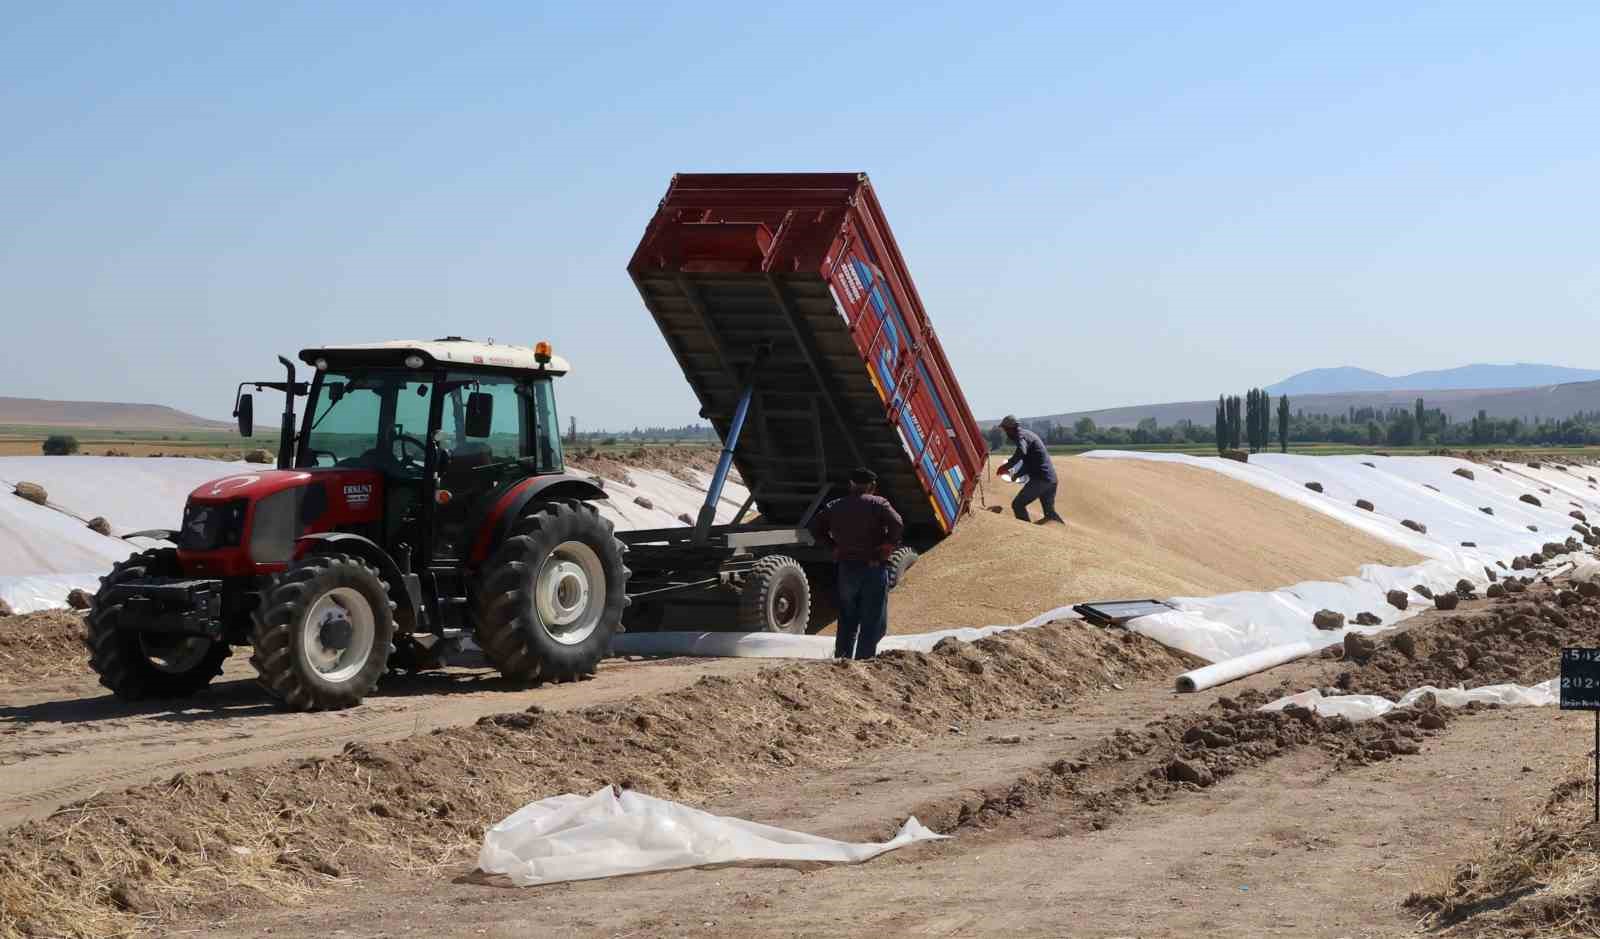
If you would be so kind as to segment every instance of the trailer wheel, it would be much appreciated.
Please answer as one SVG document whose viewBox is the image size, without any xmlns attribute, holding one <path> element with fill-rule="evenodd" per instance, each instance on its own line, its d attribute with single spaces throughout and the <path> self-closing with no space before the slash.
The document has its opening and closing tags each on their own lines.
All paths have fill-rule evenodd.
<svg viewBox="0 0 1600 939">
<path fill-rule="evenodd" d="M 377 569 L 358 558 L 341 554 L 313 554 L 292 563 L 286 571 L 273 577 L 264 589 L 252 623 L 253 662 L 264 690 L 288 708 L 300 711 L 338 709 L 358 705 L 385 672 L 393 638 L 395 604 Z"/>
<path fill-rule="evenodd" d="M 894 551 L 890 556 L 887 563 L 889 570 L 888 586 L 890 590 L 895 589 L 903 580 L 905 576 L 920 557 L 919 553 L 911 547 L 902 546 Z"/>
<path fill-rule="evenodd" d="M 568 681 L 593 673 L 609 648 L 627 606 L 626 583 L 630 573 L 624 563 L 625 547 L 615 538 L 612 526 L 591 503 L 577 500 L 546 504 L 519 521 L 483 569 L 475 636 L 488 658 L 505 677 L 527 682 Z"/>
<path fill-rule="evenodd" d="M 97 672 L 101 684 L 124 700 L 189 697 L 204 688 L 219 674 L 230 651 L 227 644 L 200 637 L 147 634 L 118 628 L 125 611 L 122 605 L 106 603 L 106 590 L 116 585 L 137 578 L 175 576 L 180 573 L 175 549 L 151 549 L 135 554 L 116 565 L 102 581 L 86 620 L 85 642 L 90 651 L 90 666 Z"/>
<path fill-rule="evenodd" d="M 783 555 L 772 555 L 759 559 L 747 575 L 742 588 L 738 612 L 738 625 L 740 630 L 804 634 L 810 622 L 811 600 L 809 583 L 804 570 L 798 561 Z"/>
</svg>

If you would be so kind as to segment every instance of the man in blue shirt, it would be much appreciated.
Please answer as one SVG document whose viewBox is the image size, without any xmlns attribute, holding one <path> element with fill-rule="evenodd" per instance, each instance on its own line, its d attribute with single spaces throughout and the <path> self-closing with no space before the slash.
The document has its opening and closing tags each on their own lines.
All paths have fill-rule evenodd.
<svg viewBox="0 0 1600 939">
<path fill-rule="evenodd" d="M 1054 505 L 1058 482 L 1053 463 L 1042 439 L 1035 432 L 1021 428 L 1015 416 L 1007 415 L 1000 423 L 1003 432 L 1017 447 L 1016 452 L 996 471 L 1026 478 L 1026 482 L 1012 503 L 1015 516 L 1024 521 L 1031 520 L 1027 508 L 1033 501 L 1039 501 L 1044 514 L 1039 524 L 1053 523 L 1066 524 L 1057 513 Z"/>
</svg>

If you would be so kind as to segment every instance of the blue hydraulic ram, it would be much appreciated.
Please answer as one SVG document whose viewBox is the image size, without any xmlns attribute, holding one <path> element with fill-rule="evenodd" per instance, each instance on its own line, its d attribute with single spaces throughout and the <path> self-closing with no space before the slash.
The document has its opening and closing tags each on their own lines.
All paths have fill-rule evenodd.
<svg viewBox="0 0 1600 939">
<path fill-rule="evenodd" d="M 705 544 L 710 527 L 714 521 L 715 510 L 732 464 L 734 455 L 748 412 L 755 386 L 753 380 L 744 389 L 735 410 L 727 437 L 703 505 L 698 515 L 693 538 L 695 544 Z"/>
</svg>

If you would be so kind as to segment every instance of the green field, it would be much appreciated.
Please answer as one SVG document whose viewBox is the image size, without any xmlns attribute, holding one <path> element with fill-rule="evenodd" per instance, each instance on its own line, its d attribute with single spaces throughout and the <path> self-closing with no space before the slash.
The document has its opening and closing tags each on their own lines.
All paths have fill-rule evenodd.
<svg viewBox="0 0 1600 939">
<path fill-rule="evenodd" d="M 84 427 L 58 427 L 34 425 L 0 425 L 0 455 L 39 455 L 43 441 L 49 436 L 59 434 L 73 437 L 79 442 L 81 454 L 102 455 L 109 449 L 138 456 L 154 453 L 193 456 L 236 456 L 243 451 L 260 447 L 276 449 L 275 435 L 267 437 L 260 434 L 250 439 L 242 438 L 232 430 L 186 429 L 142 430 Z"/>
</svg>

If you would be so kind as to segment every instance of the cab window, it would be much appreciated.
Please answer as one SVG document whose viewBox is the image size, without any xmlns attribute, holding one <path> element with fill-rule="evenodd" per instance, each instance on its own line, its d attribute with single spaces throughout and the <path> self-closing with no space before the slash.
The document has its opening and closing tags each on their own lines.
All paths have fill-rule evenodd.
<svg viewBox="0 0 1600 939">
<path fill-rule="evenodd" d="M 516 380 L 508 376 L 452 374 L 448 377 L 452 384 L 463 382 L 452 389 L 446 397 L 444 420 L 446 446 L 452 451 L 452 466 L 484 465 L 514 461 L 527 454 L 525 444 L 527 406 L 523 396 L 518 393 Z M 476 392 L 489 394 L 494 401 L 490 436 L 486 438 L 471 438 L 466 435 L 466 407 L 469 396 Z"/>
</svg>

